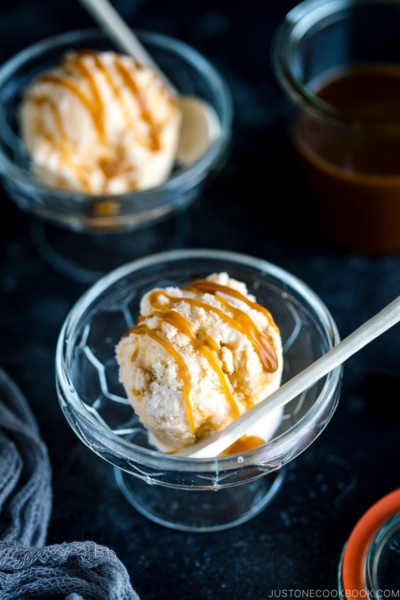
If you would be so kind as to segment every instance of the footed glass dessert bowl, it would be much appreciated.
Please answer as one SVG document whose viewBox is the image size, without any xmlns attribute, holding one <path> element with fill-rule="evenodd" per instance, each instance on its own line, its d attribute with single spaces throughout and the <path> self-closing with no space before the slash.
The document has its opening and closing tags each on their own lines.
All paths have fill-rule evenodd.
<svg viewBox="0 0 400 600">
<path fill-rule="evenodd" d="M 155 254 L 120 267 L 96 282 L 72 308 L 60 332 L 56 355 L 56 375 L 58 396 L 64 415 L 77 436 L 94 452 L 114 466 L 116 479 L 123 494 L 138 511 L 153 521 L 172 528 L 189 531 L 215 531 L 235 526 L 252 518 L 265 508 L 278 492 L 284 479 L 284 466 L 307 448 L 327 426 L 339 401 L 343 367 L 338 367 L 284 407 L 283 417 L 271 440 L 260 446 L 234 454 L 202 459 L 175 456 L 155 450 L 149 443 L 146 429 L 139 420 L 127 398 L 124 388 L 120 382 L 115 349 L 123 334 L 135 324 L 140 310 L 140 300 L 145 293 L 157 287 L 180 287 L 214 273 L 226 272 L 231 277 L 246 284 L 249 293 L 256 297 L 258 303 L 268 309 L 280 331 L 283 348 L 283 383 L 295 376 L 337 344 L 339 337 L 335 322 L 321 299 L 299 279 L 277 266 L 254 257 L 225 251 L 187 249 Z"/>
<path fill-rule="evenodd" d="M 119 52 L 111 41 L 96 28 L 65 33 L 39 42 L 25 49 L 4 63 L 0 69 L 0 174 L 6 191 L 19 208 L 32 215 L 32 239 L 42 258 L 58 270 L 79 281 L 92 282 L 111 270 L 134 259 L 163 250 L 184 246 L 188 228 L 185 210 L 198 196 L 224 164 L 231 137 L 232 113 L 232 99 L 226 82 L 210 62 L 193 48 L 180 41 L 161 34 L 145 31 L 135 31 L 141 42 L 181 95 L 195 96 L 208 104 L 218 124 L 209 146 L 200 157 L 190 164 L 175 161 L 167 179 L 153 187 L 116 193 L 90 193 L 47 184 L 33 173 L 32 162 L 22 136 L 21 109 L 25 92 L 33 82 L 59 65 L 61 58 L 70 52 Z M 71 109 L 66 124 L 61 108 L 66 98 L 55 99 L 35 98 L 35 104 L 42 108 L 48 121 L 56 110 L 58 130 L 64 131 L 61 142 L 65 143 L 65 131 L 71 129 Z M 67 95 L 71 86 L 73 99 L 98 106 L 92 100 L 88 101 L 75 83 L 67 82 Z M 113 82 L 116 97 L 129 94 L 122 84 Z M 146 105 L 143 118 L 149 119 L 150 107 Z M 118 107 L 110 111 L 109 119 L 114 118 Z"/>
</svg>

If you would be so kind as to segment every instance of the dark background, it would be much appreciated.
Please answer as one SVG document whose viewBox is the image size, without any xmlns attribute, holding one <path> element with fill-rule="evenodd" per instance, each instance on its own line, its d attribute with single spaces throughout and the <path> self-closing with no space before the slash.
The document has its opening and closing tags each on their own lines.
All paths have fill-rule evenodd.
<svg viewBox="0 0 400 600">
<path fill-rule="evenodd" d="M 87 539 L 113 548 L 130 573 L 132 584 L 142 600 L 187 599 L 264 599 L 275 589 L 336 590 L 338 565 L 342 548 L 357 520 L 372 503 L 399 486 L 400 329 L 397 325 L 345 363 L 343 390 L 339 406 L 329 426 L 310 448 L 288 466 L 288 475 L 280 493 L 264 512 L 246 524 L 215 534 L 189 534 L 166 529 L 145 519 L 126 502 L 117 488 L 111 467 L 84 446 L 70 429 L 59 407 L 54 384 L 54 355 L 57 338 L 66 314 L 89 285 L 71 281 L 45 264 L 36 253 L 30 237 L 31 217 L 17 209 L 5 193 L 1 191 L 0 232 L 0 365 L 13 377 L 28 398 L 49 451 L 53 472 L 53 509 L 47 544 Z M 250 0 L 243 3 L 200 0 L 190 2 L 118 0 L 115 4 L 130 25 L 165 33 L 189 43 L 211 60 L 227 80 L 232 91 L 235 113 L 233 142 L 230 157 L 222 173 L 187 211 L 189 230 L 186 247 L 222 248 L 251 254 L 279 265 L 302 279 L 321 297 L 336 321 L 342 338 L 400 294 L 400 255 L 373 258 L 353 254 L 339 247 L 320 233 L 308 203 L 308 195 L 290 147 L 285 128 L 282 97 L 272 73 L 269 52 L 272 32 L 295 2 Z M 0 62 L 30 44 L 54 34 L 94 25 L 76 0 L 0 0 Z"/>
</svg>

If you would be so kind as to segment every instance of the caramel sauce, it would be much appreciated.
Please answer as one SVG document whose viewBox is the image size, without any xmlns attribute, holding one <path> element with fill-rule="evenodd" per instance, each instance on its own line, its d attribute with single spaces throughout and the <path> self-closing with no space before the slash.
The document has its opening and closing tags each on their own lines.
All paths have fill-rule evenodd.
<svg viewBox="0 0 400 600">
<path fill-rule="evenodd" d="M 248 436 L 244 435 L 231 445 L 222 452 L 220 456 L 236 454 L 250 450 L 260 446 L 266 442 L 263 439 L 257 436 Z"/>
<path fill-rule="evenodd" d="M 75 68 L 82 78 L 82 80 L 87 80 L 91 93 L 92 100 L 91 105 L 91 116 L 101 142 L 104 142 L 105 138 L 105 114 L 103 101 L 95 78 L 90 69 L 86 64 L 84 60 L 85 53 L 80 53 L 74 56 L 64 59 L 64 64 L 70 63 Z"/>
<path fill-rule="evenodd" d="M 65 139 L 65 135 L 64 126 L 56 103 L 50 98 L 46 96 L 41 95 L 34 98 L 34 101 L 37 106 L 42 106 L 47 105 L 50 109 L 59 136 L 62 141 L 62 146 Z M 50 142 L 54 141 L 49 132 L 44 131 L 40 131 L 40 134 L 44 137 Z"/>
<path fill-rule="evenodd" d="M 217 295 L 218 292 L 239 299 L 250 307 L 264 314 L 267 318 L 270 325 L 276 326 L 269 311 L 260 305 L 251 301 L 238 291 L 214 282 L 206 280 L 198 280 L 193 282 L 184 288 L 190 291 L 207 293 L 215 295 L 219 302 L 231 311 L 236 321 L 235 329 L 238 329 L 250 339 L 264 367 L 267 372 L 275 372 L 278 366 L 276 354 L 271 345 L 264 335 L 259 331 L 247 313 L 233 306 L 226 300 Z"/>
<path fill-rule="evenodd" d="M 48 74 L 41 77 L 39 81 L 42 83 L 50 83 L 68 89 L 71 93 L 75 95 L 85 107 L 92 118 L 95 127 L 98 132 L 99 130 L 99 125 L 93 105 L 92 101 L 86 95 L 70 78 L 59 75 L 52 74 Z"/>
<path fill-rule="evenodd" d="M 110 71 L 106 68 L 104 64 L 100 59 L 97 53 L 93 51 L 87 50 L 80 53 L 81 56 L 90 56 L 94 60 L 96 67 L 102 74 L 118 100 L 123 111 L 126 122 L 129 123 L 129 127 L 135 128 L 135 124 L 131 116 L 129 109 L 126 104 L 118 86 L 111 75 Z"/>
<path fill-rule="evenodd" d="M 140 111 L 140 118 L 148 127 L 148 135 L 144 136 L 137 128 L 129 109 L 119 89 L 120 85 L 114 78 L 111 69 L 104 64 L 96 52 L 91 50 L 83 50 L 72 55 L 64 57 L 62 64 L 66 69 L 71 71 L 71 75 L 45 74 L 38 79 L 39 83 L 47 83 L 68 89 L 81 103 L 85 108 L 91 119 L 100 144 L 105 145 L 106 140 L 105 117 L 105 107 L 93 69 L 85 61 L 85 57 L 92 57 L 96 71 L 101 72 L 119 103 L 129 127 L 135 129 L 139 143 L 155 152 L 159 150 L 161 146 L 159 131 L 152 119 L 151 113 L 141 92 L 128 68 L 127 68 L 117 56 L 113 62 L 113 67 L 121 78 L 125 87 L 138 103 Z M 60 145 L 63 160 L 72 166 L 84 188 L 89 189 L 87 178 L 78 165 L 73 164 L 68 158 L 72 151 L 67 145 L 67 137 L 60 110 L 49 94 L 36 97 L 31 95 L 31 101 L 38 105 L 48 102 L 58 129 L 59 140 L 55 140 L 48 132 L 39 132 L 51 143 Z M 100 158 L 99 167 L 107 180 L 111 179 L 121 173 L 123 157 L 116 158 Z M 85 93 L 73 79 L 74 73 L 78 73 L 84 83 L 87 83 L 89 94 Z M 139 70 L 139 65 L 135 65 L 135 69 Z M 131 187 L 135 187 L 134 180 Z"/>
<path fill-rule="evenodd" d="M 146 122 L 149 128 L 150 149 L 155 152 L 160 149 L 160 141 L 158 135 L 157 129 L 153 123 L 151 114 L 143 96 L 138 87 L 130 72 L 121 61 L 115 60 L 115 66 L 122 78 L 126 86 L 137 100 L 141 110 L 141 119 Z"/>
<path fill-rule="evenodd" d="M 109 179 L 115 177 L 118 173 L 120 169 L 120 164 L 115 160 L 103 158 L 99 160 L 98 165 L 104 174 L 107 179 Z"/>
<path fill-rule="evenodd" d="M 162 345 L 175 360 L 178 366 L 183 383 L 183 395 L 190 429 L 193 434 L 195 429 L 191 405 L 189 400 L 190 382 L 188 372 L 184 361 L 181 356 L 170 343 L 144 324 L 140 324 L 131 328 L 129 332 L 134 332 L 138 334 L 142 334 L 144 333 Z"/>
<path fill-rule="evenodd" d="M 231 408 L 233 418 L 235 419 L 239 417 L 240 413 L 227 382 L 225 375 L 217 360 L 210 350 L 202 341 L 198 339 L 193 332 L 190 322 L 182 315 L 175 311 L 166 309 L 166 312 L 156 312 L 155 314 L 165 321 L 171 324 L 179 331 L 187 336 L 191 341 L 194 348 L 198 350 L 203 357 L 204 356 L 218 377 L 222 388 Z"/>
<path fill-rule="evenodd" d="M 40 95 L 42 96 L 37 96 L 33 99 L 35 104 L 39 106 L 45 105 L 49 107 L 55 124 L 60 141 L 59 148 L 64 162 L 70 165 L 74 170 L 79 172 L 79 177 L 80 181 L 86 190 L 89 190 L 89 185 L 86 177 L 83 171 L 79 167 L 79 166 L 73 163 L 72 156 L 67 147 L 65 130 L 57 104 L 49 97 Z M 50 143 L 54 143 L 54 139 L 49 132 L 42 128 L 39 133 L 42 136 Z"/>
<path fill-rule="evenodd" d="M 250 307 L 265 315 L 270 325 L 277 330 L 277 327 L 270 312 L 266 308 L 259 304 L 250 300 L 236 290 L 227 286 L 225 286 L 209 280 L 204 279 L 202 280 L 197 280 L 182 288 L 188 290 L 205 292 L 214 295 L 219 291 L 224 294 L 239 299 Z"/>
<path fill-rule="evenodd" d="M 215 340 L 199 333 L 195 334 L 188 319 L 172 308 L 178 304 L 184 303 L 202 308 L 206 311 L 214 312 L 225 322 L 245 335 L 251 342 L 255 350 L 258 354 L 265 370 L 270 373 L 276 371 L 278 364 L 276 353 L 268 340 L 257 328 L 249 316 L 243 311 L 233 306 L 224 298 L 217 295 L 217 291 L 239 299 L 267 315 L 270 323 L 275 325 L 269 312 L 260 305 L 251 301 L 235 290 L 206 280 L 199 280 L 190 284 L 183 289 L 189 290 L 201 297 L 205 293 L 214 293 L 219 303 L 231 312 L 233 316 L 228 315 L 224 311 L 197 298 L 171 296 L 163 290 L 154 290 L 149 296 L 149 302 L 156 311 L 150 316 L 157 316 L 161 321 L 171 324 L 181 333 L 189 338 L 193 346 L 207 361 L 218 377 L 225 396 L 231 408 L 233 419 L 239 418 L 240 412 L 229 386 L 217 354 L 219 347 Z M 138 319 L 138 323 L 125 333 L 124 338 L 131 333 L 146 334 L 162 344 L 165 349 L 172 355 L 178 366 L 183 383 L 183 394 L 190 427 L 193 434 L 195 429 L 189 395 L 190 391 L 190 381 L 185 363 L 181 356 L 174 348 L 172 344 L 142 322 L 148 317 L 141 315 Z M 247 439 L 247 444 L 254 443 L 256 439 L 264 443 L 262 439 L 252 436 Z M 250 404 L 247 409 L 254 405 Z M 159 299 L 163 298 L 164 302 Z"/>
<path fill-rule="evenodd" d="M 305 112 L 295 120 L 292 134 L 294 146 L 300 158 L 316 212 L 323 227 L 331 238 L 352 251 L 375 255 L 387 254 L 400 251 L 400 65 L 372 63 L 336 71 L 315 83 L 313 90 L 320 99 L 336 109 L 345 119 L 344 126 L 333 124 L 329 119 L 312 117 Z"/>
<path fill-rule="evenodd" d="M 102 202 L 96 203 L 93 207 L 93 213 L 95 216 L 106 217 L 114 216 L 118 214 L 119 207 L 117 203 L 112 202 L 108 202 L 104 201 L 106 202 Z"/>
<path fill-rule="evenodd" d="M 154 307 L 159 308 L 164 304 L 157 302 L 156 298 L 160 295 L 169 299 L 169 306 L 173 306 L 183 301 L 188 304 L 196 306 L 215 313 L 225 322 L 248 337 L 252 343 L 264 367 L 267 372 L 274 372 L 278 367 L 276 353 L 266 338 L 256 327 L 248 315 L 239 309 L 231 305 L 223 298 L 217 297 L 220 303 L 233 313 L 234 317 L 227 315 L 224 311 L 205 302 L 194 298 L 179 298 L 169 295 L 164 292 L 155 291 L 150 296 L 149 301 Z M 213 349 L 219 350 L 213 339 L 211 343 L 209 339 L 205 341 L 214 345 Z"/>
</svg>

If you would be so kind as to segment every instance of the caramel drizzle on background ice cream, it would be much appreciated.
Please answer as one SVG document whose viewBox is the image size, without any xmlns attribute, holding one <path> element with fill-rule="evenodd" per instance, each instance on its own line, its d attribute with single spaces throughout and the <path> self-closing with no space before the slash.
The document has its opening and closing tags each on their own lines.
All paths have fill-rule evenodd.
<svg viewBox="0 0 400 600">
<path fill-rule="evenodd" d="M 153 152 L 159 151 L 161 147 L 159 127 L 153 122 L 149 108 L 130 70 L 126 66 L 117 54 L 111 63 L 123 82 L 123 89 L 128 91 L 137 103 L 140 112 L 139 121 L 146 123 L 147 127 L 147 137 L 139 131 L 135 122 L 120 90 L 121 83 L 115 80 L 111 69 L 103 62 L 95 51 L 85 50 L 64 57 L 61 66 L 71 70 L 71 75 L 67 75 L 52 73 L 45 74 L 38 79 L 38 83 L 46 83 L 66 88 L 80 101 L 90 116 L 100 144 L 105 145 L 105 107 L 92 67 L 85 62 L 85 58 L 89 57 L 93 59 L 95 69 L 102 74 L 120 105 L 129 126 L 136 131 L 139 143 Z M 73 161 L 67 159 L 72 150 L 67 148 L 65 131 L 60 112 L 55 102 L 51 99 L 50 95 L 42 92 L 40 96 L 31 95 L 30 100 L 39 105 L 47 102 L 50 107 L 56 127 L 58 136 L 58 141 L 48 132 L 40 131 L 42 135 L 51 143 L 59 145 L 65 162 L 69 163 L 74 169 L 80 182 L 88 189 L 88 185 L 85 175 Z M 98 163 L 107 180 L 114 177 L 120 172 L 121 167 L 120 160 L 104 158 Z M 75 68 L 83 84 L 87 84 L 89 95 L 81 89 L 81 84 L 75 83 L 73 72 Z M 133 63 L 137 72 L 141 69 L 140 65 Z"/>
<path fill-rule="evenodd" d="M 224 308 L 231 312 L 232 316 L 200 299 L 194 298 L 171 296 L 163 290 L 155 290 L 149 294 L 149 303 L 157 310 L 150 316 L 157 316 L 160 320 L 171 324 L 181 333 L 189 337 L 193 347 L 203 355 L 217 375 L 226 398 L 230 405 L 234 420 L 241 415 L 228 384 L 224 373 L 213 352 L 218 351 L 218 346 L 212 338 L 204 336 L 200 338 L 195 334 L 189 321 L 182 315 L 172 308 L 178 304 L 185 303 L 200 307 L 215 313 L 225 322 L 248 338 L 252 344 L 260 359 L 265 371 L 271 373 L 276 371 L 278 367 L 278 361 L 275 351 L 269 341 L 258 329 L 247 313 L 232 305 L 217 293 L 238 299 L 266 316 L 270 325 L 277 329 L 269 311 L 257 303 L 250 300 L 236 290 L 207 280 L 197 280 L 187 285 L 182 289 L 190 291 L 201 297 L 205 294 L 212 294 Z M 131 333 L 146 334 L 161 344 L 174 358 L 178 366 L 183 385 L 183 394 L 190 431 L 194 433 L 195 427 L 190 399 L 190 382 L 188 372 L 184 361 L 173 345 L 146 325 L 140 322 L 147 318 L 141 315 L 136 325 L 126 332 L 125 337 Z M 264 442 L 259 437 L 246 440 L 242 439 L 239 450 L 235 448 L 235 452 L 259 445 Z M 159 301 L 160 297 L 167 299 L 167 303 Z"/>
<path fill-rule="evenodd" d="M 130 72 L 121 61 L 115 60 L 115 65 L 125 84 L 132 94 L 138 101 L 141 111 L 141 119 L 146 122 L 149 127 L 149 135 L 150 141 L 149 146 L 151 150 L 155 152 L 160 149 L 160 142 L 157 130 L 152 120 L 150 111 L 135 81 Z"/>
</svg>

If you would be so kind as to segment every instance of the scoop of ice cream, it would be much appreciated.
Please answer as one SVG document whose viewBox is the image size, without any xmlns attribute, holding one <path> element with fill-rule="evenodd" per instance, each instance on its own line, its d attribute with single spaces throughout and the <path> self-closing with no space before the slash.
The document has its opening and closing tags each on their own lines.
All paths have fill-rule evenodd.
<svg viewBox="0 0 400 600">
<path fill-rule="evenodd" d="M 139 65 L 130 57 L 112 52 L 79 51 L 66 54 L 58 66 L 42 74 L 26 89 L 20 111 L 21 134 L 35 174 L 44 182 L 50 185 L 92 194 L 110 193 L 115 194 L 154 187 L 167 179 L 174 163 L 180 133 L 181 113 L 177 103 L 156 73 L 149 67 Z"/>
<path fill-rule="evenodd" d="M 201 280 L 197 280 L 182 288 L 170 287 L 151 290 L 141 299 L 141 314 L 136 325 L 123 336 L 116 349 L 120 380 L 135 411 L 148 430 L 150 442 L 163 452 L 173 452 L 215 431 L 221 430 L 251 407 L 261 401 L 280 386 L 283 366 L 282 344 L 279 330 L 268 310 L 257 303 L 255 297 L 248 292 L 245 284 L 229 277 L 227 273 L 218 273 Z M 265 441 L 273 434 L 281 419 L 282 409 L 272 412 L 269 431 L 258 431 L 255 427 L 248 435 L 257 435 Z"/>
</svg>

